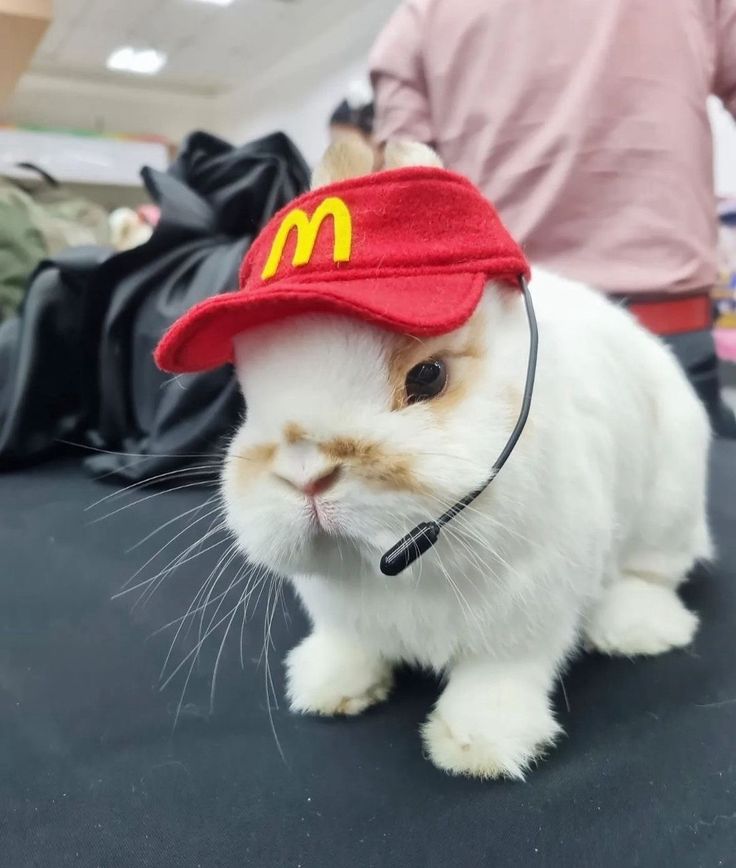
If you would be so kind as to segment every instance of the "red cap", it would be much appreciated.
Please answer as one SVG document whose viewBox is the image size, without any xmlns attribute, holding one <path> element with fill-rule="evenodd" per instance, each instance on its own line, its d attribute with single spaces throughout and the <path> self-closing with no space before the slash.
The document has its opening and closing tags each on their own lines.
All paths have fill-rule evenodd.
<svg viewBox="0 0 736 868">
<path fill-rule="evenodd" d="M 513 241 L 490 203 L 466 178 L 438 168 L 412 167 L 385 171 L 329 185 L 300 196 L 272 218 L 254 242 L 240 269 L 239 290 L 206 299 L 192 308 L 170 327 L 155 350 L 158 367 L 173 373 L 201 371 L 232 361 L 232 339 L 244 331 L 292 315 L 313 312 L 349 315 L 393 331 L 419 336 L 433 336 L 457 329 L 472 316 L 489 277 L 517 282 L 521 275 L 529 276 L 529 267 L 518 245 Z"/>
</svg>

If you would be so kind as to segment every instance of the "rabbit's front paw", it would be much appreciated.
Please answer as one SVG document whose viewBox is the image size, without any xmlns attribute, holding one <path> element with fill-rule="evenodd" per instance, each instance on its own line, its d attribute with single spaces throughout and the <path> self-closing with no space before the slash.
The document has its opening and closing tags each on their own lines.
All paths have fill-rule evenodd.
<svg viewBox="0 0 736 868">
<path fill-rule="evenodd" d="M 324 715 L 357 715 L 370 706 L 387 698 L 392 685 L 392 673 L 389 663 L 379 656 L 368 652 L 347 638 L 333 633 L 315 632 L 290 652 L 286 659 L 287 675 L 287 689 L 291 710 L 297 712 Z"/>
<path fill-rule="evenodd" d="M 482 778 L 504 778 L 523 779 L 527 769 L 556 739 L 562 730 L 553 717 L 546 692 L 535 683 L 500 678 L 491 679 L 474 690 L 469 684 L 466 691 L 451 691 L 452 682 L 423 727 L 423 741 L 429 757 L 436 766 L 450 773 Z"/>
</svg>

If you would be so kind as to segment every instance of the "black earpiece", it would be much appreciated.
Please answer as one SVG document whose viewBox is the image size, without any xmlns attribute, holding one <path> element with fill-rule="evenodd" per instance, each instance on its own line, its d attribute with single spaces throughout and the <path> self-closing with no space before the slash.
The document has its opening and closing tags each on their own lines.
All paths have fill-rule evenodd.
<svg viewBox="0 0 736 868">
<path fill-rule="evenodd" d="M 526 379 L 522 403 L 517 421 L 509 438 L 483 484 L 455 504 L 435 521 L 425 522 L 417 526 L 385 553 L 381 559 L 380 566 L 381 572 L 388 576 L 395 576 L 399 574 L 435 545 L 440 535 L 441 528 L 476 499 L 493 481 L 507 460 L 517 443 L 527 421 L 531 404 L 535 378 L 538 347 L 538 329 L 529 287 L 525 276 L 520 276 L 519 281 L 524 300 L 529 327 L 530 339 Z"/>
<path fill-rule="evenodd" d="M 396 576 L 427 551 L 436 543 L 440 533 L 440 526 L 435 522 L 425 522 L 416 527 L 398 542 L 381 558 L 380 567 L 382 573 L 388 576 Z"/>
</svg>

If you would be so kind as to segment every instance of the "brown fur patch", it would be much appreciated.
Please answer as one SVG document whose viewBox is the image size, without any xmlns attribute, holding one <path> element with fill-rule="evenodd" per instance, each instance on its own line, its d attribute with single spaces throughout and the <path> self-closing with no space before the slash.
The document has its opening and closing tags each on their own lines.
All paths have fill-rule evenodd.
<svg viewBox="0 0 736 868">
<path fill-rule="evenodd" d="M 448 383 L 443 393 L 428 402 L 427 406 L 439 413 L 445 413 L 463 399 L 474 386 L 474 375 L 485 354 L 484 334 L 485 328 L 484 318 L 477 312 L 463 328 L 453 333 L 421 341 L 407 336 L 398 336 L 388 361 L 388 373 L 391 390 L 391 410 L 400 410 L 408 405 L 405 392 L 405 381 L 408 373 L 416 364 L 433 359 L 441 359 L 448 364 Z"/>
<path fill-rule="evenodd" d="M 250 447 L 240 454 L 233 454 L 230 459 L 233 474 L 240 485 L 246 485 L 258 474 L 264 471 L 273 460 L 277 450 L 276 444 L 270 443 L 263 443 Z"/>
<path fill-rule="evenodd" d="M 315 170 L 312 177 L 312 189 L 318 188 L 334 182 L 370 174 L 374 168 L 374 153 L 372 149 L 362 137 L 356 134 L 349 134 L 332 143 L 327 150 L 322 160 Z"/>
<path fill-rule="evenodd" d="M 388 362 L 388 375 L 391 392 L 391 411 L 397 411 L 408 405 L 405 392 L 405 382 L 408 371 L 422 360 L 430 357 L 426 354 L 425 343 L 406 336 L 395 337 L 395 346 L 390 354 Z"/>
<path fill-rule="evenodd" d="M 407 456 L 380 454 L 371 465 L 361 465 L 359 468 L 366 479 L 393 490 L 409 491 L 415 493 L 421 493 L 425 491 L 425 487 L 421 484 L 414 474 L 411 459 Z"/>
<path fill-rule="evenodd" d="M 369 442 L 347 437 L 337 437 L 320 444 L 320 450 L 327 456 L 336 461 L 359 461 L 364 462 L 373 460 L 376 447 Z"/>
<path fill-rule="evenodd" d="M 275 455 L 277 448 L 276 444 L 268 443 L 263 444 L 259 444 L 249 448 L 241 457 L 246 460 L 253 463 L 261 463 L 265 464 L 270 462 Z"/>
<path fill-rule="evenodd" d="M 285 425 L 283 435 L 287 444 L 292 445 L 303 440 L 307 439 L 307 433 L 298 423 L 290 422 Z"/>
<path fill-rule="evenodd" d="M 349 466 L 353 472 L 368 481 L 391 489 L 409 491 L 420 493 L 424 488 L 414 474 L 411 457 L 392 453 L 377 444 L 350 437 L 338 437 L 320 444 L 320 450 L 328 457 L 337 463 Z"/>
</svg>

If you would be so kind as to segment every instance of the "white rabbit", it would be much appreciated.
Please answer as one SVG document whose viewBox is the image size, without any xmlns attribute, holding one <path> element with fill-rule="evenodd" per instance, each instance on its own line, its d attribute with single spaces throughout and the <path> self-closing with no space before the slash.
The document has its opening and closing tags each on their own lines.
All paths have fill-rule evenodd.
<svg viewBox="0 0 736 868">
<path fill-rule="evenodd" d="M 222 482 L 229 523 L 248 559 L 290 578 L 310 617 L 313 632 L 287 656 L 288 694 L 294 711 L 327 715 L 358 713 L 389 695 L 393 666 L 404 661 L 445 674 L 447 684 L 421 732 L 429 758 L 446 771 L 485 777 L 519 777 L 561 733 L 549 702 L 558 674 L 582 642 L 608 654 L 656 654 L 691 643 L 699 620 L 681 603 L 676 590 L 696 561 L 711 556 L 705 509 L 708 424 L 703 410 L 672 355 L 625 312 L 587 288 L 535 269 L 531 283 L 540 334 L 537 380 L 529 422 L 506 466 L 483 495 L 444 529 L 438 545 L 396 579 L 379 572 L 380 555 L 419 522 L 433 518 L 483 481 L 516 421 L 523 387 L 529 337 L 521 294 L 491 283 L 471 321 L 449 335 L 423 340 L 392 334 L 362 321 L 330 315 L 301 315 L 261 327 L 235 340 L 236 369 L 247 401 L 247 419 L 230 445 Z M 435 398 L 409 401 L 406 375 L 426 360 L 444 364 L 448 382 Z M 437 162 L 429 149 L 405 145 L 387 149 L 386 166 Z M 316 175 L 323 181 L 337 180 L 351 170 L 344 152 L 328 157 Z M 357 154 L 353 169 L 370 172 L 370 161 Z"/>
</svg>

